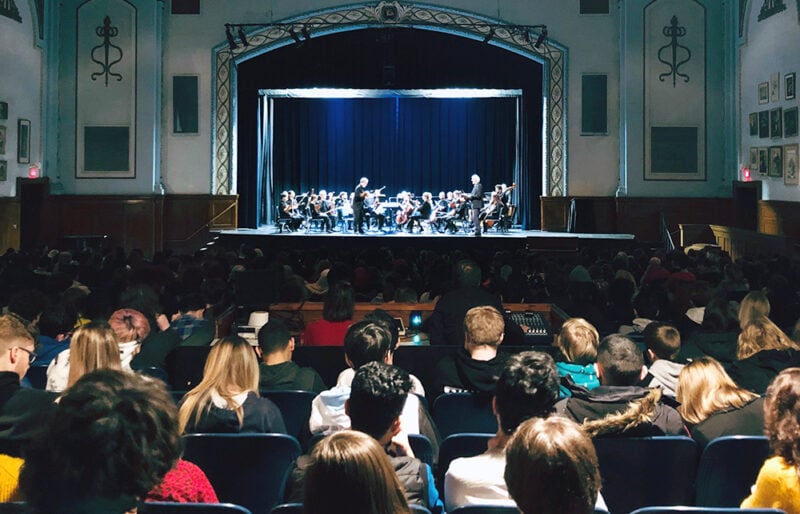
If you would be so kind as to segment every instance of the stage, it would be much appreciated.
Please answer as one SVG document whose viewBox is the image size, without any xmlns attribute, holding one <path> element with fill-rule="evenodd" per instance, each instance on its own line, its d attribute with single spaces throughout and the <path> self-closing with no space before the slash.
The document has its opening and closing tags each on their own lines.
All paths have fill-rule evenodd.
<svg viewBox="0 0 800 514">
<path fill-rule="evenodd" d="M 583 248 L 606 248 L 610 246 L 626 249 L 636 244 L 633 234 L 605 234 L 554 232 L 513 228 L 503 232 L 492 229 L 478 237 L 461 229 L 454 234 L 433 232 L 379 231 L 374 228 L 362 235 L 350 231 L 327 233 L 316 228 L 280 232 L 277 227 L 265 226 L 258 229 L 242 229 L 214 231 L 212 244 L 217 243 L 232 249 L 244 244 L 265 249 L 306 249 L 324 246 L 347 247 L 354 249 L 362 249 L 386 247 L 395 250 L 411 247 L 441 251 L 456 249 L 466 249 L 484 251 L 526 249 L 530 251 L 555 252 L 576 252 Z"/>
</svg>

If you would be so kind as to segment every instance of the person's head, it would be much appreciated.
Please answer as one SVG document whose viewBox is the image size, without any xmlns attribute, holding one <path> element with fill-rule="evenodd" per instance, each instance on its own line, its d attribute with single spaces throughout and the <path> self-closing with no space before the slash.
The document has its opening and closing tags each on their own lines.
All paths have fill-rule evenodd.
<svg viewBox="0 0 800 514">
<path fill-rule="evenodd" d="M 70 343 L 70 365 L 67 385 L 71 386 L 85 374 L 98 369 L 121 369 L 120 351 L 115 333 L 106 321 L 93 321 L 75 330 Z"/>
<path fill-rule="evenodd" d="M 272 316 L 268 322 L 259 330 L 257 338 L 263 356 L 284 352 L 291 347 L 290 351 L 294 349 L 294 338 L 291 334 L 285 322 L 276 316 Z"/>
<path fill-rule="evenodd" d="M 39 318 L 38 327 L 41 334 L 56 340 L 62 340 L 70 335 L 73 329 L 77 320 L 77 314 L 75 309 L 62 302 L 58 302 L 48 306 L 42 312 Z"/>
<path fill-rule="evenodd" d="M 764 416 L 765 434 L 769 440 L 771 448 L 775 455 L 782 457 L 790 465 L 796 467 L 800 464 L 800 368 L 795 367 L 785 369 L 778 374 L 767 389 L 764 406 Z"/>
<path fill-rule="evenodd" d="M 705 308 L 701 327 L 701 331 L 709 333 L 716 333 L 735 332 L 739 331 L 738 312 L 739 305 L 735 301 L 730 301 L 725 297 L 718 296 L 711 299 L 708 303 Z"/>
<path fill-rule="evenodd" d="M 508 435 L 512 434 L 523 421 L 532 418 L 546 417 L 550 414 L 559 397 L 559 377 L 555 362 L 549 354 L 543 352 L 529 351 L 516 354 L 509 358 L 496 383 L 494 406 L 501 430 Z"/>
<path fill-rule="evenodd" d="M 188 425 L 198 420 L 211 407 L 211 394 L 212 390 L 226 401 L 229 408 L 235 412 L 241 425 L 243 418 L 243 412 L 241 406 L 235 402 L 234 397 L 244 392 L 258 392 L 259 373 L 258 360 L 253 349 L 246 340 L 238 336 L 226 336 L 212 347 L 205 364 L 202 380 L 197 386 L 186 394 L 179 413 L 180 428 L 182 433 Z"/>
<path fill-rule="evenodd" d="M 463 287 L 470 286 L 479 286 L 481 279 L 481 270 L 477 263 L 471 260 L 466 259 L 459 261 L 455 264 L 455 278 L 459 286 Z"/>
<path fill-rule="evenodd" d="M 142 340 L 146 338 L 150 331 L 150 325 L 146 317 L 140 312 L 133 309 L 126 308 L 115 311 L 107 321 L 116 334 L 119 343 L 125 343 L 135 341 L 141 343 Z"/>
<path fill-rule="evenodd" d="M 476 174 L 473 174 L 471 177 L 471 181 L 473 185 L 479 183 L 480 181 L 480 176 Z"/>
<path fill-rule="evenodd" d="M 738 315 L 740 328 L 744 329 L 749 324 L 756 319 L 763 317 L 768 317 L 770 313 L 770 304 L 766 294 L 761 291 L 750 291 L 742 300 L 739 309 Z"/>
<path fill-rule="evenodd" d="M 399 328 L 394 319 L 387 311 L 378 308 L 364 316 L 364 321 L 369 321 L 377 323 L 384 327 L 389 333 L 391 337 L 391 348 L 393 352 L 397 348 L 399 341 Z"/>
<path fill-rule="evenodd" d="M 505 481 L 510 494 L 523 514 L 588 514 L 593 512 L 601 484 L 597 455 L 591 440 L 575 422 L 565 418 L 554 416 L 546 419 L 531 419 L 521 425 L 507 446 L 506 455 Z"/>
<path fill-rule="evenodd" d="M 465 341 L 467 345 L 484 346 L 489 346 L 496 347 L 501 343 L 504 336 L 504 330 L 505 326 L 503 316 L 496 308 L 489 306 L 478 306 L 467 311 L 464 321 Z"/>
<path fill-rule="evenodd" d="M 776 325 L 768 317 L 759 317 L 751 320 L 742 330 L 738 337 L 737 358 L 741 360 L 748 358 L 763 350 L 772 350 L 791 349 L 800 350 L 800 344 L 794 342 Z"/>
<path fill-rule="evenodd" d="M 390 353 L 393 349 L 391 336 L 388 330 L 381 324 L 366 320 L 362 320 L 350 326 L 347 331 L 344 338 L 344 348 L 346 359 L 351 368 L 357 369 L 369 362 L 377 361 L 382 362 L 386 361 Z"/>
<path fill-rule="evenodd" d="M 0 315 L 0 371 L 9 371 L 17 373 L 21 380 L 26 374 L 35 353 L 35 340 L 22 318 L 14 314 Z"/>
<path fill-rule="evenodd" d="M 379 362 L 370 362 L 358 368 L 351 385 L 351 392 L 346 404 L 346 409 L 351 421 L 351 428 L 368 434 L 381 442 L 388 443 L 395 434 L 400 431 L 400 416 L 411 388 L 411 383 L 408 373 L 402 369 Z"/>
<path fill-rule="evenodd" d="M 609 386 L 632 386 L 641 380 L 646 373 L 643 355 L 635 343 L 620 334 L 612 334 L 602 339 L 598 348 L 597 365 L 598 376 L 602 385 Z"/>
<path fill-rule="evenodd" d="M 410 512 L 403 488 L 391 463 L 388 456 L 376 440 L 365 434 L 354 431 L 341 431 L 324 438 L 314 448 L 311 454 L 311 462 L 305 476 L 304 513 L 309 514 L 366 513 L 375 514 L 406 514 Z"/>
<path fill-rule="evenodd" d="M 178 310 L 185 315 L 190 315 L 199 319 L 201 319 L 206 308 L 206 304 L 202 296 L 197 293 L 188 293 L 180 298 L 178 305 Z"/>
<path fill-rule="evenodd" d="M 674 327 L 668 324 L 659 322 L 651 322 L 645 328 L 643 332 L 643 339 L 651 361 L 659 359 L 672 360 L 678 355 L 681 347 L 681 340 L 679 331 Z"/>
<path fill-rule="evenodd" d="M 362 187 L 366 187 L 367 186 L 369 182 L 368 178 L 364 177 L 362 177 L 359 182 L 359 183 Z"/>
<path fill-rule="evenodd" d="M 705 356 L 697 359 L 684 366 L 679 375 L 676 390 L 676 399 L 680 404 L 678 411 L 686 422 L 693 424 L 700 423 L 716 412 L 742 407 L 748 402 L 756 398 L 755 394 L 737 386 L 718 361 L 710 357 Z"/>
<path fill-rule="evenodd" d="M 326 296 L 323 306 L 323 318 L 328 321 L 334 322 L 350 320 L 353 316 L 355 305 L 354 292 L 351 284 L 346 281 L 336 281 L 331 286 Z M 330 275 L 328 279 L 330 282 Z"/>
<path fill-rule="evenodd" d="M 554 345 L 559 348 L 568 362 L 580 365 L 587 365 L 595 362 L 597 355 L 597 349 L 599 342 L 599 334 L 596 328 L 590 323 L 582 318 L 570 318 L 564 322 L 559 332 L 555 338 Z"/>
<path fill-rule="evenodd" d="M 20 481 L 24 497 L 36 513 L 63 514 L 104 512 L 118 514 L 128 511 L 154 487 L 174 465 L 182 452 L 175 405 L 161 382 L 118 370 L 102 369 L 85 375 L 66 391 L 52 417 L 35 437 L 27 454 Z"/>
</svg>

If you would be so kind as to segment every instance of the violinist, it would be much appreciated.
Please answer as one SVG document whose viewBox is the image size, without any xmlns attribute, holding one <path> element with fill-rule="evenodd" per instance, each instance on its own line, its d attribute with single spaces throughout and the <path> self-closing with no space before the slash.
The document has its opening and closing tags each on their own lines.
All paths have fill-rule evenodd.
<svg viewBox="0 0 800 514">
<path fill-rule="evenodd" d="M 332 233 L 334 224 L 333 219 L 334 213 L 336 209 L 335 204 L 328 197 L 327 190 L 320 190 L 318 200 L 317 209 L 318 217 L 322 219 L 323 229 L 328 233 Z"/>
<path fill-rule="evenodd" d="M 290 227 L 293 231 L 299 229 L 302 224 L 304 219 L 299 210 L 296 194 L 293 190 L 288 190 L 285 202 L 284 202 L 282 197 L 281 206 L 282 212 L 291 219 Z"/>
<path fill-rule="evenodd" d="M 369 203 L 368 211 L 370 217 L 376 220 L 378 230 L 382 232 L 386 219 L 386 208 L 381 205 L 380 194 L 376 194 L 371 197 L 368 197 L 368 205 Z"/>
</svg>

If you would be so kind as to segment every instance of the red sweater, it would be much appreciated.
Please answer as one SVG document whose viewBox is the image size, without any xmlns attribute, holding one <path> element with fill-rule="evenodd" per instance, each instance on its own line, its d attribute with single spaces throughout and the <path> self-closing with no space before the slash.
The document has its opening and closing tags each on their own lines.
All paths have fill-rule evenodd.
<svg viewBox="0 0 800 514">
<path fill-rule="evenodd" d="M 344 341 L 344 337 L 352 322 L 351 320 L 335 322 L 331 322 L 324 319 L 320 319 L 309 324 L 302 335 L 302 344 L 305 346 L 342 346 Z"/>
<path fill-rule="evenodd" d="M 175 467 L 166 474 L 161 484 L 154 487 L 147 495 L 146 501 L 156 501 L 190 503 L 218 503 L 218 499 L 212 486 L 203 471 L 193 463 L 179 459 Z"/>
</svg>

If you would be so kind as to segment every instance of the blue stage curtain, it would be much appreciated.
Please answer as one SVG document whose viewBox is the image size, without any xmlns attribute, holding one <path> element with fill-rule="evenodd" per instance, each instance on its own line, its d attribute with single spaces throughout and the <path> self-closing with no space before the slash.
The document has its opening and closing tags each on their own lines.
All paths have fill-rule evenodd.
<svg viewBox="0 0 800 514">
<path fill-rule="evenodd" d="M 470 174 L 479 173 L 487 193 L 496 182 L 512 183 L 516 164 L 516 98 L 437 99 L 410 97 L 385 98 L 333 99 L 280 98 L 273 99 L 273 164 L 271 181 L 276 194 L 283 190 L 293 189 L 299 193 L 311 190 L 352 191 L 361 176 L 369 177 L 371 189 L 386 186 L 384 193 L 391 197 L 403 189 L 417 194 L 471 188 Z"/>
</svg>

